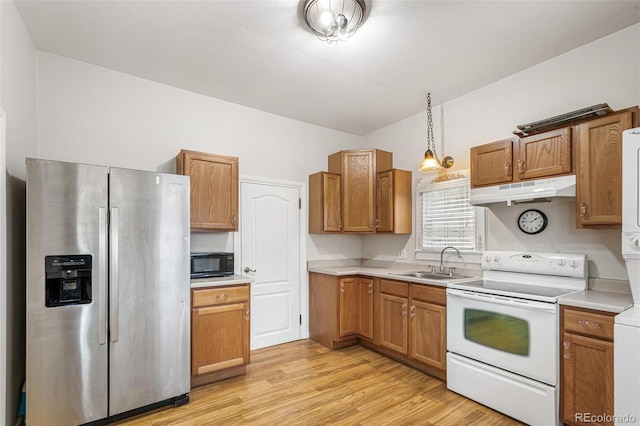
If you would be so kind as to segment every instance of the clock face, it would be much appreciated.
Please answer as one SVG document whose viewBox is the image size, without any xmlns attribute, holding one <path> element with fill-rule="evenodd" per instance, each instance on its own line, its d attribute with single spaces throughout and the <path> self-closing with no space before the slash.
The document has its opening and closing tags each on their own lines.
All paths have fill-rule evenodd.
<svg viewBox="0 0 640 426">
<path fill-rule="evenodd" d="M 543 212 L 538 210 L 531 209 L 525 211 L 520 215 L 518 219 L 518 223 L 519 229 L 523 232 L 527 234 L 537 234 L 541 232 L 546 228 L 548 221 L 547 217 Z"/>
</svg>

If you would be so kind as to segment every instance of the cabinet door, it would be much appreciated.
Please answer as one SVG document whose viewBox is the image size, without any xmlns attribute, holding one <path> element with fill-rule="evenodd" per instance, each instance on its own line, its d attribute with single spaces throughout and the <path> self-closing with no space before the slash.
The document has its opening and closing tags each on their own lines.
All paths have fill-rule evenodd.
<svg viewBox="0 0 640 426">
<path fill-rule="evenodd" d="M 213 372 L 249 363 L 249 338 L 250 334 L 249 309 L 248 303 L 233 303 L 233 304 L 196 308 L 192 309 L 192 375 L 194 376 Z"/>
<path fill-rule="evenodd" d="M 407 356 L 408 343 L 407 298 L 400 297 L 382 293 L 380 296 L 380 304 L 379 308 L 380 312 L 380 345 L 394 350 Z"/>
<path fill-rule="evenodd" d="M 333 173 L 320 172 L 309 176 L 309 233 L 324 233 L 341 232 L 342 228 L 341 217 L 342 213 L 341 200 L 341 175 Z"/>
<path fill-rule="evenodd" d="M 339 284 L 340 290 L 339 310 L 340 314 L 339 327 L 339 333 L 340 337 L 356 334 L 358 333 L 359 309 L 358 299 L 359 295 L 358 280 L 355 278 L 345 278 L 340 280 Z"/>
<path fill-rule="evenodd" d="M 584 414 L 613 416 L 613 343 L 596 339 L 568 333 L 564 333 L 563 337 L 562 358 L 563 372 L 561 385 L 563 390 L 562 403 L 563 408 L 562 417 L 565 422 L 578 425 L 612 425 L 612 422 L 597 423 L 585 421 Z"/>
<path fill-rule="evenodd" d="M 520 139 L 518 143 L 518 159 L 517 164 L 518 176 L 520 180 L 567 174 L 572 171 L 571 135 L 571 128 L 565 128 L 527 137 Z"/>
<path fill-rule="evenodd" d="M 376 233 L 388 232 L 398 234 L 411 234 L 412 230 L 412 201 L 413 197 L 412 192 L 411 171 L 393 169 L 383 172 L 377 173 L 376 184 Z"/>
<path fill-rule="evenodd" d="M 513 148 L 513 141 L 509 139 L 470 148 L 471 164 L 471 187 L 477 187 L 510 182 L 513 180 L 512 162 Z"/>
<path fill-rule="evenodd" d="M 359 302 L 358 321 L 358 334 L 369 339 L 373 339 L 374 335 L 373 331 L 374 329 L 374 304 L 373 283 L 373 279 L 365 278 L 359 278 L 358 281 Z"/>
<path fill-rule="evenodd" d="M 238 158 L 215 155 L 183 150 L 178 157 L 178 173 L 191 177 L 190 191 L 191 195 L 191 229 L 198 231 L 238 231 Z"/>
<path fill-rule="evenodd" d="M 374 224 L 374 182 L 375 178 L 374 169 L 374 151 L 368 150 L 361 151 L 348 151 L 342 152 L 342 168 L 343 232 L 371 233 L 375 231 Z"/>
<path fill-rule="evenodd" d="M 576 173 L 577 184 L 576 203 L 576 222 L 578 227 L 620 227 L 622 222 L 622 132 L 632 126 L 632 116 L 630 111 L 622 113 L 611 114 L 598 119 L 586 122 L 578 126 L 577 164 Z"/>
<path fill-rule="evenodd" d="M 445 370 L 446 358 L 446 307 L 424 302 L 413 300 L 410 307 L 410 356 L 416 360 L 442 370 Z"/>
</svg>

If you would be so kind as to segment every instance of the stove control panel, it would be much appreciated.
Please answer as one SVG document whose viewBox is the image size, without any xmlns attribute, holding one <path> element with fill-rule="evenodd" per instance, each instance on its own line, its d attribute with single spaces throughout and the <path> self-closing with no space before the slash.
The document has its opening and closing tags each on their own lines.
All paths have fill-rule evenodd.
<svg viewBox="0 0 640 426">
<path fill-rule="evenodd" d="M 513 272 L 570 277 L 575 278 L 586 278 L 588 275 L 588 264 L 586 255 L 581 254 L 531 252 L 496 251 L 484 251 L 482 259 L 482 270 Z"/>
</svg>

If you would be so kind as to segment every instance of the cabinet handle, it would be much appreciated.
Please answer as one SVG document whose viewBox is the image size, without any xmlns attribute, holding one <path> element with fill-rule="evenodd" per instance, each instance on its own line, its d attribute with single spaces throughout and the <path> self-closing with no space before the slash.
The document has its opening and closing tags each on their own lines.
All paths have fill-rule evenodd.
<svg viewBox="0 0 640 426">
<path fill-rule="evenodd" d="M 510 174 L 511 170 L 511 164 L 510 162 L 506 162 L 504 166 L 505 170 L 505 174 L 508 175 Z"/>
<path fill-rule="evenodd" d="M 402 312 L 403 316 L 406 316 L 407 310 L 407 305 L 408 304 L 404 303 L 402 305 Z"/>
<path fill-rule="evenodd" d="M 340 220 L 338 220 L 338 226 L 341 231 L 342 229 L 342 221 Z"/>
<path fill-rule="evenodd" d="M 598 323 L 590 322 L 586 320 L 581 319 L 577 321 L 578 323 L 579 324 L 584 326 L 597 328 L 601 328 L 601 325 Z"/>
<path fill-rule="evenodd" d="M 525 161 L 523 160 L 519 160 L 518 163 L 518 170 L 520 174 L 524 173 L 525 169 Z"/>
<path fill-rule="evenodd" d="M 344 293 L 344 283 L 340 283 L 340 292 L 343 293 Z"/>
<path fill-rule="evenodd" d="M 581 218 L 585 218 L 586 216 L 587 207 L 586 203 L 580 203 L 580 216 Z"/>
<path fill-rule="evenodd" d="M 563 356 L 565 359 L 569 359 L 571 358 L 570 353 L 570 342 L 564 341 L 563 344 L 564 351 L 563 352 Z"/>
<path fill-rule="evenodd" d="M 369 221 L 369 227 L 370 229 L 374 229 L 373 221 Z"/>
<path fill-rule="evenodd" d="M 237 220 L 237 215 L 234 214 L 232 218 L 233 225 L 237 225 L 238 219 Z"/>
<path fill-rule="evenodd" d="M 376 219 L 375 228 L 378 229 L 379 227 L 379 219 L 380 218 Z"/>
<path fill-rule="evenodd" d="M 368 287 L 368 294 L 372 294 L 373 286 L 373 284 L 369 284 Z"/>
<path fill-rule="evenodd" d="M 245 320 L 249 321 L 250 317 L 250 315 L 249 317 L 250 312 L 248 308 L 245 312 Z"/>
<path fill-rule="evenodd" d="M 410 308 L 410 317 L 413 318 L 415 317 L 415 305 L 412 305 Z"/>
</svg>

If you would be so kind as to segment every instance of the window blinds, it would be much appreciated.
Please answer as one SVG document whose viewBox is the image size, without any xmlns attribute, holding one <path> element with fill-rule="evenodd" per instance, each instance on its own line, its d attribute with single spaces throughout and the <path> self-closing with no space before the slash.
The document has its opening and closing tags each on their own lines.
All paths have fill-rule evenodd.
<svg viewBox="0 0 640 426">
<path fill-rule="evenodd" d="M 421 192 L 422 200 L 422 249 L 441 249 L 447 246 L 453 246 L 461 250 L 475 250 L 475 208 L 469 204 L 470 189 L 469 178 L 454 181 L 444 182 L 440 184 L 434 184 L 426 188 Z"/>
</svg>

